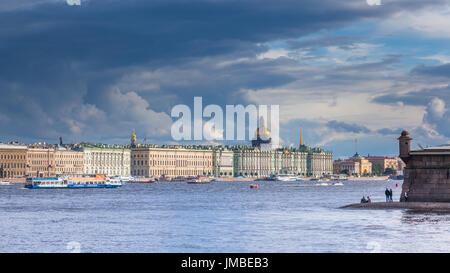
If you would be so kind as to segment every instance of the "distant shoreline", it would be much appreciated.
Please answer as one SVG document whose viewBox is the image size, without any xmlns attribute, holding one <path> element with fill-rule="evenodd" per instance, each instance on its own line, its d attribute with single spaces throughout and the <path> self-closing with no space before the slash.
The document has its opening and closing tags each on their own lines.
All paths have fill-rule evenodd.
<svg viewBox="0 0 450 273">
<path fill-rule="evenodd" d="M 222 177 L 218 178 L 215 178 L 216 181 L 221 182 L 229 182 L 248 181 L 260 181 L 264 180 L 264 178 L 242 177 Z M 389 176 L 377 176 L 375 177 L 349 177 L 345 180 L 352 181 L 384 181 L 389 179 Z M 5 178 L 0 180 L 12 183 L 24 183 L 26 182 L 26 178 Z M 305 178 L 300 178 L 304 181 L 309 181 L 314 178 L 310 177 L 303 177 Z M 169 181 L 167 182 L 171 182 L 173 181 Z M 321 181 L 323 180 L 318 180 Z"/>
</svg>

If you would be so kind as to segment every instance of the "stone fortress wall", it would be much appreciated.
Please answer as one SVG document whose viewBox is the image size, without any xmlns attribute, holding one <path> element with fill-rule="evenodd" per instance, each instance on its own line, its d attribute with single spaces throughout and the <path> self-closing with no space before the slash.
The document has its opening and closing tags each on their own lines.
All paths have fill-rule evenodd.
<svg viewBox="0 0 450 273">
<path fill-rule="evenodd" d="M 430 147 L 419 150 L 411 151 L 410 148 L 412 138 L 409 135 L 407 131 L 403 131 L 401 136 L 398 138 L 399 142 L 400 157 L 406 164 L 406 170 L 400 201 L 405 201 L 405 191 L 408 195 L 407 202 L 450 202 L 450 145 L 446 145 Z"/>
</svg>

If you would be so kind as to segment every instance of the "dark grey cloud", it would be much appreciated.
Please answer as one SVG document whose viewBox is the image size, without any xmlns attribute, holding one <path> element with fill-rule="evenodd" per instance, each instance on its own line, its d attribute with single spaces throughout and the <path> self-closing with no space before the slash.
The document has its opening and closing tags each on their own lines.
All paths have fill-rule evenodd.
<svg viewBox="0 0 450 273">
<path fill-rule="evenodd" d="M 414 75 L 425 75 L 430 76 L 443 77 L 450 78 L 450 63 L 441 65 L 433 66 L 429 66 L 421 65 L 414 68 L 411 72 Z"/>
<path fill-rule="evenodd" d="M 385 135 L 400 135 L 403 130 L 402 128 L 393 129 L 391 128 L 381 128 L 383 129 L 379 129 L 376 131 L 378 134 Z"/>
<path fill-rule="evenodd" d="M 326 127 L 332 129 L 337 132 L 342 132 L 361 133 L 370 133 L 371 131 L 370 129 L 362 125 L 354 124 L 333 120 L 326 123 Z"/>
<path fill-rule="evenodd" d="M 411 92 L 404 94 L 388 94 L 375 97 L 372 101 L 377 103 L 386 104 L 396 104 L 401 103 L 405 105 L 426 106 L 432 99 L 437 97 L 441 99 L 445 102 L 450 103 L 450 86 L 445 86 L 438 88 L 429 88 Z"/>
<path fill-rule="evenodd" d="M 330 34 L 326 34 L 326 35 L 314 37 L 309 37 L 304 39 L 296 40 L 289 40 L 286 42 L 288 47 L 292 49 L 315 49 L 325 47 L 333 46 L 337 46 L 341 48 L 348 48 L 358 42 L 362 41 L 364 39 L 361 37 L 356 37 L 341 35 Z"/>
<path fill-rule="evenodd" d="M 0 124 L 4 129 L 1 137 L 7 139 L 17 136 L 54 139 L 60 134 L 77 138 L 100 138 L 98 131 L 103 130 L 104 134 L 126 139 L 130 126 L 145 126 L 146 133 L 164 137 L 162 132 L 150 130 L 151 124 L 142 121 L 148 115 L 156 120 L 154 125 L 158 126 L 165 121 L 170 104 L 191 103 L 193 95 L 202 95 L 211 103 L 241 101 L 238 90 L 247 88 L 254 89 L 279 86 L 295 80 L 292 75 L 279 70 L 280 65 L 292 60 L 268 60 L 255 63 L 244 62 L 219 68 L 214 67 L 214 62 L 254 57 L 268 49 L 264 43 L 280 39 L 293 39 L 322 30 L 332 30 L 360 20 L 385 17 L 404 9 L 419 9 L 424 6 L 439 4 L 445 1 L 408 1 L 408 6 L 404 5 L 405 1 L 387 1 L 385 8 L 381 9 L 370 7 L 362 1 L 306 1 L 283 0 L 277 1 L 197 0 L 189 1 L 179 0 L 131 1 L 99 0 L 84 1 L 82 6 L 69 6 L 63 1 L 22 1 L 3 0 L 0 6 L 0 93 Z M 140 77 L 134 86 L 124 78 L 142 72 L 158 73 L 158 77 Z M 187 76 L 184 82 L 180 81 L 183 71 Z M 117 116 L 117 109 L 125 112 L 123 116 Z M 147 88 L 156 83 L 157 89 Z M 342 39 L 333 43 L 347 43 Z M 178 77 L 170 77 L 178 71 Z M 139 112 L 134 108 L 145 108 Z"/>
</svg>

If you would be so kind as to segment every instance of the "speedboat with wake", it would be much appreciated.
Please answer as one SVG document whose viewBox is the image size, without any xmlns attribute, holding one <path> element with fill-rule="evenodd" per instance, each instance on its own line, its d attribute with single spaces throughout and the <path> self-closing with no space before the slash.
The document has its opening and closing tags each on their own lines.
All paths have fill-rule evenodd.
<svg viewBox="0 0 450 273">
<path fill-rule="evenodd" d="M 299 178 L 299 177 L 292 174 L 278 174 L 280 175 L 275 175 L 270 177 L 269 180 L 276 181 L 281 181 L 285 182 L 294 181 L 303 181 L 303 179 Z"/>
</svg>

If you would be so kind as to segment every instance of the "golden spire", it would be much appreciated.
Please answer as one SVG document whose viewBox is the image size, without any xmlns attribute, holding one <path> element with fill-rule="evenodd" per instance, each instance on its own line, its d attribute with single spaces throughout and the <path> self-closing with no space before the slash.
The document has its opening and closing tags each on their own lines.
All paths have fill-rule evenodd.
<svg viewBox="0 0 450 273">
<path fill-rule="evenodd" d="M 300 128 L 300 146 L 303 146 L 302 135 L 302 128 Z"/>
</svg>

